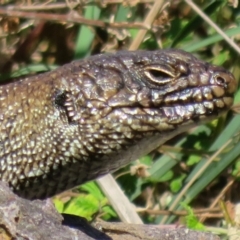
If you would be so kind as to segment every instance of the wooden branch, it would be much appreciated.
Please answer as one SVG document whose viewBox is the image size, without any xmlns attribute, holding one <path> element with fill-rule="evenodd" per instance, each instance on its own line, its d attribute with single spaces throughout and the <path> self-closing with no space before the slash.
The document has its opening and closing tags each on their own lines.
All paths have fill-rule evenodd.
<svg viewBox="0 0 240 240">
<path fill-rule="evenodd" d="M 37 240 L 57 239 L 66 240 L 76 239 L 85 240 L 92 240 L 96 239 L 107 240 L 117 240 L 121 239 L 128 240 L 171 240 L 175 239 L 184 240 L 192 239 L 197 240 L 219 240 L 219 238 L 210 233 L 198 232 L 183 228 L 170 227 L 166 226 L 162 227 L 153 225 L 149 225 L 117 223 L 109 223 L 98 220 L 95 224 L 95 228 L 82 218 L 75 216 L 65 214 L 63 218 L 55 209 L 50 199 L 49 200 L 39 201 L 41 200 L 30 201 L 23 199 L 12 193 L 5 183 L 0 182 L 0 239 L 14 239 Z"/>
</svg>

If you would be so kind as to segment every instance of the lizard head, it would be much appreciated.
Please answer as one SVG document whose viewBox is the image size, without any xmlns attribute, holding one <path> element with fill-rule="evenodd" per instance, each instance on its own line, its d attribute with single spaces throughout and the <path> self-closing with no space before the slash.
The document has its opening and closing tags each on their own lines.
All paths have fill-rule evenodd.
<svg viewBox="0 0 240 240">
<path fill-rule="evenodd" d="M 79 81 L 81 89 L 73 89 L 77 111 L 73 112 L 71 103 L 67 113 L 71 120 L 79 122 L 84 125 L 93 123 L 104 131 L 103 129 L 108 126 L 120 132 L 127 132 L 136 131 L 145 132 L 154 130 L 161 131 L 171 130 L 194 121 L 206 121 L 214 116 L 215 117 L 230 108 L 233 102 L 233 94 L 237 88 L 237 84 L 233 75 L 229 72 L 221 67 L 215 66 L 197 59 L 192 55 L 183 51 L 171 49 L 167 50 L 128 52 L 120 52 L 115 55 L 97 55 L 85 61 L 81 66 L 77 66 L 78 71 L 74 82 Z"/>
</svg>

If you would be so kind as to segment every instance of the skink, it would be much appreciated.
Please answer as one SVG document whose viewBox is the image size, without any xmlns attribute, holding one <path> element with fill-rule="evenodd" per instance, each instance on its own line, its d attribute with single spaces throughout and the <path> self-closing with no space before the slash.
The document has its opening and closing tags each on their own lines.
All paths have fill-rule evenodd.
<svg viewBox="0 0 240 240">
<path fill-rule="evenodd" d="M 73 62 L 48 73 L 26 78 L 19 81 L 0 86 L 0 180 L 7 182 L 16 193 L 25 198 L 32 199 L 49 197 L 117 169 L 155 149 L 163 138 L 167 136 L 172 136 L 217 117 L 223 112 L 229 109 L 233 102 L 233 95 L 237 87 L 236 81 L 232 74 L 224 69 L 199 60 L 192 55 L 180 50 L 169 49 L 169 50 L 122 52 L 114 54 L 102 54 L 90 57 L 86 59 Z"/>
</svg>

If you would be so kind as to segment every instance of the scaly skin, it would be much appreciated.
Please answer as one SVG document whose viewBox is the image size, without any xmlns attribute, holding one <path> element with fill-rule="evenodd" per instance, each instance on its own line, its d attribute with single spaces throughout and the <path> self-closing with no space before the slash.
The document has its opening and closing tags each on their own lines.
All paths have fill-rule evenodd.
<svg viewBox="0 0 240 240">
<path fill-rule="evenodd" d="M 97 55 L 84 60 L 74 62 L 59 68 L 51 72 L 24 79 L 18 82 L 0 86 L 0 180 L 7 182 L 14 191 L 21 196 L 30 199 L 49 197 L 107 173 L 111 172 L 149 152 L 156 148 L 162 141 L 194 126 L 215 118 L 221 113 L 230 108 L 237 85 L 232 74 L 220 67 L 214 66 L 199 60 L 184 51 L 172 50 L 121 52 L 115 54 Z"/>
</svg>

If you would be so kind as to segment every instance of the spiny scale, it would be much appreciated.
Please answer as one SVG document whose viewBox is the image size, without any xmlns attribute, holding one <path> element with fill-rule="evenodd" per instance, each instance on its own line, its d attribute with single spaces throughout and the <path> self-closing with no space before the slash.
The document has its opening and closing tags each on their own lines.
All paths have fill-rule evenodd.
<svg viewBox="0 0 240 240">
<path fill-rule="evenodd" d="M 196 125 L 214 118 L 231 106 L 233 101 L 233 97 L 237 84 L 232 74 L 220 67 L 214 66 L 199 60 L 184 51 L 168 50 L 125 52 L 97 55 L 84 60 L 74 62 L 59 68 L 51 72 L 31 77 L 0 87 L 0 179 L 8 183 L 14 191 L 21 196 L 29 199 L 50 197 L 56 194 L 112 171 L 148 153 L 158 146 L 162 138 L 166 138 L 167 134 L 175 135 Z"/>
</svg>

